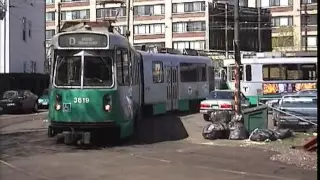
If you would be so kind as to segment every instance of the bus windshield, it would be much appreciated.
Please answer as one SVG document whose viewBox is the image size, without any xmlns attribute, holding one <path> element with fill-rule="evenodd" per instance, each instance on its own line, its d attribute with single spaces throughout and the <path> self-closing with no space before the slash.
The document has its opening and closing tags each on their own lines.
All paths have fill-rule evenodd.
<svg viewBox="0 0 320 180">
<path fill-rule="evenodd" d="M 88 56 L 85 56 L 84 67 L 84 80 L 83 85 L 86 86 L 111 86 L 112 84 L 112 61 L 111 57 Z"/>
</svg>

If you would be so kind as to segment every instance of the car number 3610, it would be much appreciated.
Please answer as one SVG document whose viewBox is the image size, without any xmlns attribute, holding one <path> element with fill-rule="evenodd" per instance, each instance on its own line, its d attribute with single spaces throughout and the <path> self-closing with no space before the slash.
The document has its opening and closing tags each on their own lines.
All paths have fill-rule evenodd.
<svg viewBox="0 0 320 180">
<path fill-rule="evenodd" d="M 90 99 L 89 101 L 89 98 L 83 98 L 75 97 L 74 99 L 74 103 L 80 103 L 78 104 L 83 103 L 89 103 Z"/>
</svg>

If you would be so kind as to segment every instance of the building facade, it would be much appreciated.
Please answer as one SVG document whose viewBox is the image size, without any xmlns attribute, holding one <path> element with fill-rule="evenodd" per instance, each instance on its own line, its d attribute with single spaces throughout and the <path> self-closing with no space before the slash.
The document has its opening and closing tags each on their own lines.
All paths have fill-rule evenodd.
<svg viewBox="0 0 320 180">
<path fill-rule="evenodd" d="M 215 49 L 224 50 L 225 47 L 215 44 L 220 43 L 221 37 L 224 33 L 219 32 L 211 22 L 218 19 L 213 17 L 218 17 L 221 12 L 212 6 L 217 3 L 223 3 L 226 1 L 192 0 L 132 0 L 130 11 L 129 29 L 131 33 L 130 40 L 134 45 L 140 45 L 165 47 L 169 48 L 180 49 L 186 48 L 204 50 Z M 58 15 L 57 11 L 59 2 L 61 2 L 61 22 L 68 21 L 75 21 L 84 20 L 91 21 L 114 20 L 117 16 L 115 25 L 120 33 L 124 34 L 127 29 L 127 25 L 126 18 L 127 14 L 126 7 L 123 7 L 119 4 L 106 4 L 105 8 L 100 4 L 101 0 L 46 0 L 47 5 L 46 23 L 47 28 L 46 35 L 48 40 L 57 32 L 58 19 Z M 247 30 L 241 32 L 244 38 L 247 32 L 248 38 L 253 37 L 251 32 L 247 26 Z M 229 31 L 230 36 L 229 41 L 230 51 L 232 46 L 233 31 Z M 245 45 L 245 50 L 256 50 L 256 44 L 252 49 L 250 45 Z M 241 0 L 240 6 L 247 6 L 248 0 Z M 250 12 L 245 16 L 249 17 L 250 13 L 254 8 L 248 8 Z M 256 21 L 256 20 L 248 18 L 243 21 Z M 257 44 L 257 37 L 254 42 L 248 41 L 243 41 Z M 228 19 L 233 19 L 230 12 Z M 217 39 L 216 42 L 211 40 L 212 38 Z M 270 48 L 264 48 L 264 50 L 270 50 Z M 266 46 L 268 41 L 264 41 Z M 231 4 L 232 2 L 227 2 Z M 261 33 L 265 35 L 266 33 Z"/>
<path fill-rule="evenodd" d="M 270 10 L 272 15 L 272 32 L 273 50 L 305 50 L 307 46 L 307 50 L 317 50 L 317 0 L 248 0 L 248 6 L 253 7 L 259 7 L 266 8 Z"/>
<path fill-rule="evenodd" d="M 45 11 L 45 3 L 41 1 L 27 0 L 22 1 L 20 0 L 4 0 L 2 5 L 4 12 L 3 19 L 0 20 L 0 73 L 43 73 L 45 54 L 45 21 L 44 17 Z"/>
</svg>

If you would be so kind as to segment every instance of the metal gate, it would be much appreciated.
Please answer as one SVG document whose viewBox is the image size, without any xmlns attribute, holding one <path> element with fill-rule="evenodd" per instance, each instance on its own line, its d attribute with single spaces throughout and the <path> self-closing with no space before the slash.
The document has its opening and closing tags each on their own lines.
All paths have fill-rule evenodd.
<svg viewBox="0 0 320 180">
<path fill-rule="evenodd" d="M 177 80 L 178 82 L 177 66 L 166 66 L 166 70 L 167 84 L 167 93 L 166 110 L 169 111 L 178 109 L 178 85 Z"/>
</svg>

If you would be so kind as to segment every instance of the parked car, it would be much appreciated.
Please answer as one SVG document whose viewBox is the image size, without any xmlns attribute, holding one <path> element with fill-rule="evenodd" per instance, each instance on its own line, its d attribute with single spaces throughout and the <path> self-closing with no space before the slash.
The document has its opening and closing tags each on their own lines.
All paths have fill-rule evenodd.
<svg viewBox="0 0 320 180">
<path fill-rule="evenodd" d="M 4 92 L 2 97 L 0 99 L 0 107 L 2 107 L 4 112 L 6 113 L 10 113 L 20 111 L 26 111 L 24 112 L 30 111 L 37 112 L 38 110 L 38 106 L 37 99 L 38 101 L 38 96 L 32 93 L 31 91 L 27 90 L 10 90 Z"/>
<path fill-rule="evenodd" d="M 49 93 L 48 89 L 45 89 L 41 96 L 39 97 L 38 102 L 39 108 L 48 108 L 49 102 L 49 98 L 48 91 Z"/>
<path fill-rule="evenodd" d="M 201 101 L 200 106 L 200 111 L 203 115 L 204 120 L 209 121 L 211 113 L 217 111 L 227 111 L 231 113 L 233 113 L 234 109 L 234 91 L 230 90 L 212 90 L 208 95 L 205 100 Z M 250 102 L 241 92 L 241 104 L 242 108 L 246 108 L 251 106 Z"/>
<path fill-rule="evenodd" d="M 273 117 L 273 122 L 274 126 L 292 125 L 297 126 L 306 126 L 310 125 L 310 123 L 300 120 L 297 117 L 310 121 L 317 123 L 317 97 L 313 95 L 302 95 L 297 94 L 293 95 L 286 95 L 281 98 L 276 108 L 277 109 L 281 111 L 278 111 L 274 110 Z M 288 113 L 290 114 L 285 114 Z"/>
<path fill-rule="evenodd" d="M 317 96 L 317 89 L 305 89 L 307 90 L 302 90 L 297 92 L 298 95 L 308 95 Z"/>
</svg>

